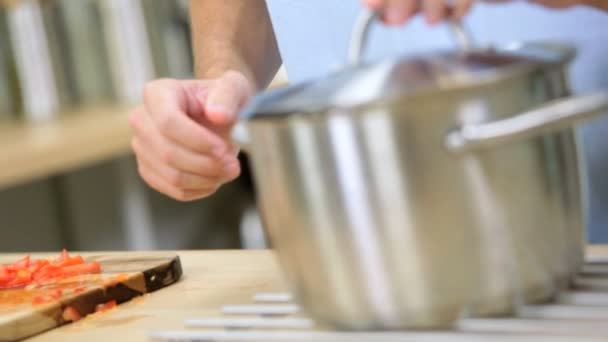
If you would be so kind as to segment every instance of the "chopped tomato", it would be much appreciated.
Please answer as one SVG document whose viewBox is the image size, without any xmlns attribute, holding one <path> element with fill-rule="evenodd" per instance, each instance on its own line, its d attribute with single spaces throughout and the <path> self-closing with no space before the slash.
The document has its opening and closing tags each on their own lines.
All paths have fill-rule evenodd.
<svg viewBox="0 0 608 342">
<path fill-rule="evenodd" d="M 15 287 L 19 287 L 24 286 L 30 283 L 32 279 L 30 273 L 26 270 L 19 270 L 15 272 L 14 272 L 11 279 L 5 284 L 5 287 L 9 287 L 10 288 Z"/>
<path fill-rule="evenodd" d="M 11 274 L 10 276 L 9 272 L 5 266 L 1 265 L 0 266 L 0 287 L 11 279 Z"/>
<path fill-rule="evenodd" d="M 32 277 L 36 280 L 43 280 L 59 276 L 61 275 L 61 267 L 50 264 L 48 264 L 44 266 Z"/>
<path fill-rule="evenodd" d="M 70 256 L 65 248 L 61 253 L 59 257 L 40 260 L 31 260 L 29 255 L 13 263 L 0 265 L 0 288 L 25 287 L 34 283 L 38 283 L 51 279 L 91 273 L 101 273 L 101 266 L 96 262 L 86 263 L 84 259 L 80 256 Z"/>
<path fill-rule="evenodd" d="M 66 260 L 70 258 L 69 254 L 65 248 L 64 248 L 61 253 L 60 256 L 55 260 L 59 261 L 63 261 Z"/>
<path fill-rule="evenodd" d="M 34 305 L 40 305 L 48 303 L 55 301 L 55 299 L 50 296 L 46 295 L 40 295 L 42 296 L 37 296 L 33 298 L 32 303 Z"/>
<path fill-rule="evenodd" d="M 95 311 L 97 312 L 101 312 L 109 310 L 117 306 L 116 300 L 111 300 L 106 303 L 98 304 Z"/>
<path fill-rule="evenodd" d="M 61 254 L 57 259 L 53 260 L 52 264 L 56 266 L 63 267 L 72 265 L 76 265 L 85 263 L 84 259 L 80 256 L 73 256 L 75 257 L 70 256 L 68 252 L 64 249 Z"/>
<path fill-rule="evenodd" d="M 66 321 L 68 321 L 72 322 L 80 320 L 82 316 L 75 308 L 71 306 L 67 306 L 64 310 L 62 314 L 62 318 Z"/>
<path fill-rule="evenodd" d="M 30 273 L 35 273 L 43 267 L 47 265 L 48 265 L 49 262 L 46 260 L 36 260 L 32 263 L 31 263 L 27 269 Z"/>
<path fill-rule="evenodd" d="M 73 289 L 74 294 L 75 293 L 80 293 L 85 291 L 86 290 L 85 286 L 80 286 Z"/>
<path fill-rule="evenodd" d="M 31 273 L 28 271 L 23 269 L 16 271 L 16 276 L 14 280 L 18 282 L 25 282 L 29 283 L 31 280 Z"/>
<path fill-rule="evenodd" d="M 57 298 L 52 297 L 54 296 L 46 295 L 41 295 L 33 298 L 32 303 L 34 305 L 41 305 L 54 302 L 57 301 Z"/>
<path fill-rule="evenodd" d="M 66 266 L 60 269 L 61 275 L 64 276 L 71 276 L 83 274 L 97 273 L 101 273 L 101 268 L 99 262 L 93 262 L 76 265 Z"/>
<path fill-rule="evenodd" d="M 84 260 L 81 256 L 78 256 L 74 257 L 70 257 L 66 259 L 59 262 L 53 263 L 57 266 L 61 267 L 77 265 L 86 263 L 85 262 Z"/>
<path fill-rule="evenodd" d="M 57 288 L 50 291 L 49 295 L 54 297 L 58 299 L 61 297 L 63 292 L 61 288 Z"/>
<path fill-rule="evenodd" d="M 16 271 L 22 269 L 23 269 L 28 267 L 30 263 L 30 257 L 29 255 L 11 264 L 5 265 L 8 270 Z"/>
</svg>

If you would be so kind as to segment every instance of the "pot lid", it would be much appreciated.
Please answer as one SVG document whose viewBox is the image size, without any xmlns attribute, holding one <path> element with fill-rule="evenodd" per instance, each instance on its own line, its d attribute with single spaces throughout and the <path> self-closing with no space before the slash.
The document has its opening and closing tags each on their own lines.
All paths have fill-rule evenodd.
<svg viewBox="0 0 608 342">
<path fill-rule="evenodd" d="M 241 118 L 256 118 L 281 117 L 296 114 L 323 113 L 333 108 L 349 108 L 428 91 L 438 91 L 489 84 L 524 72 L 528 72 L 548 65 L 561 64 L 570 60 L 574 54 L 574 49 L 566 45 L 537 42 L 539 43 L 513 44 L 504 48 L 483 48 L 478 49 L 465 47 L 459 50 L 445 51 L 415 56 L 386 59 L 376 63 L 360 63 L 358 59 L 359 51 L 355 51 L 355 58 L 351 58 L 351 65 L 320 79 L 314 80 L 263 93 L 255 96 L 241 113 Z M 362 31 L 366 31 L 371 19 L 364 17 L 367 21 Z M 355 46 L 355 50 L 360 50 L 359 46 Z"/>
</svg>

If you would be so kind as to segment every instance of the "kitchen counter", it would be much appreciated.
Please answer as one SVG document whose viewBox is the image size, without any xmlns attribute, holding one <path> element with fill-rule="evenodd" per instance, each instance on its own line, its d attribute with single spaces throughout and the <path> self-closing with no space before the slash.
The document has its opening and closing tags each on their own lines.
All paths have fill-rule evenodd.
<svg viewBox="0 0 608 342">
<path fill-rule="evenodd" d="M 184 319 L 191 318 L 219 316 L 221 305 L 250 303 L 253 295 L 260 292 L 280 292 L 285 290 L 278 271 L 278 265 L 272 252 L 265 250 L 227 251 L 184 251 L 178 252 L 181 258 L 184 274 L 181 281 L 168 287 L 123 304 L 114 309 L 92 318 L 88 318 L 44 333 L 27 340 L 36 342 L 103 341 L 149 341 L 145 334 L 151 330 L 165 329 L 170 330 L 184 330 Z M 592 257 L 608 257 L 608 245 L 588 247 L 588 254 Z M 7 256 L 0 255 L 1 260 Z"/>
</svg>

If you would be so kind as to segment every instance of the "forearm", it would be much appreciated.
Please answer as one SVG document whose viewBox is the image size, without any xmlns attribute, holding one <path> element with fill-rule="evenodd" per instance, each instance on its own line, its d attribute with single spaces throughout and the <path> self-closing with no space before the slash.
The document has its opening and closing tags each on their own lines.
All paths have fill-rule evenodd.
<svg viewBox="0 0 608 342">
<path fill-rule="evenodd" d="M 196 73 L 198 78 L 211 78 L 218 77 L 227 70 L 235 70 L 244 74 L 256 89 L 261 89 L 267 86 L 279 68 L 281 61 L 273 29 L 264 0 L 191 0 L 191 12 L 192 32 Z"/>
</svg>

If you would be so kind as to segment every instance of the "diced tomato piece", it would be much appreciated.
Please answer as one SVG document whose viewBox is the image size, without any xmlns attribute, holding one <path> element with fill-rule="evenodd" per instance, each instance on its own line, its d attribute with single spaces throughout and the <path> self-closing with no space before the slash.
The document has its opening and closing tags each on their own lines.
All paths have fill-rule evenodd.
<svg viewBox="0 0 608 342">
<path fill-rule="evenodd" d="M 77 265 L 84 264 L 85 262 L 82 256 L 78 256 L 74 257 L 70 257 L 66 259 L 59 261 L 52 263 L 56 266 L 61 267 Z"/>
<path fill-rule="evenodd" d="M 28 254 L 27 256 L 11 264 L 6 265 L 6 267 L 8 270 L 12 270 L 16 271 L 22 269 L 24 269 L 28 267 L 30 263 L 30 257 Z"/>
<path fill-rule="evenodd" d="M 85 291 L 86 289 L 86 287 L 84 286 L 80 286 L 73 289 L 74 294 L 75 293 L 80 293 Z"/>
<path fill-rule="evenodd" d="M 66 249 L 63 249 L 58 257 L 57 257 L 53 259 L 52 257 L 49 261 L 53 264 L 59 264 L 71 258 L 70 257 L 70 256 Z"/>
<path fill-rule="evenodd" d="M 57 299 L 61 298 L 63 292 L 61 288 L 57 288 L 50 291 L 49 295 Z"/>
<path fill-rule="evenodd" d="M 23 269 L 16 272 L 16 279 L 20 281 L 27 281 L 27 282 L 31 281 L 31 274 L 27 269 Z"/>
<path fill-rule="evenodd" d="M 58 298 L 54 298 L 53 296 L 49 295 L 41 295 L 33 298 L 32 303 L 34 305 L 41 305 L 54 302 L 58 300 Z"/>
<path fill-rule="evenodd" d="M 31 260 L 29 255 L 11 264 L 0 265 L 0 288 L 19 287 L 27 286 L 33 283 L 39 283 L 50 279 L 90 273 L 101 273 L 101 268 L 98 262 L 86 263 L 82 256 L 70 256 L 65 248 L 56 259 L 50 258 L 42 260 Z"/>
<path fill-rule="evenodd" d="M 12 278 L 10 275 L 9 271 L 4 266 L 0 265 L 0 286 L 2 286 L 2 284 L 8 283 L 11 279 Z"/>
<path fill-rule="evenodd" d="M 61 253 L 60 258 L 59 256 L 59 260 L 64 261 L 62 260 L 66 260 L 70 258 L 68 251 L 64 248 Z"/>
<path fill-rule="evenodd" d="M 24 286 L 30 283 L 32 279 L 30 274 L 27 270 L 23 270 L 23 269 L 16 272 L 14 278 L 13 278 L 5 285 L 8 287 L 17 287 Z"/>
<path fill-rule="evenodd" d="M 83 274 L 100 273 L 101 269 L 99 262 L 92 262 L 90 263 L 84 263 L 86 264 L 68 266 L 61 268 L 61 275 L 66 277 L 71 276 Z"/>
<path fill-rule="evenodd" d="M 55 277 L 61 275 L 61 268 L 57 266 L 50 264 L 46 264 L 48 265 L 43 266 L 39 271 L 34 274 L 33 279 L 36 280 L 43 280 Z"/>
<path fill-rule="evenodd" d="M 97 312 L 101 312 L 109 310 L 117 306 L 116 300 L 111 300 L 106 303 L 98 304 L 95 311 Z"/>
<path fill-rule="evenodd" d="M 43 267 L 47 265 L 48 265 L 49 262 L 46 260 L 35 260 L 34 262 L 30 264 L 30 265 L 27 269 L 30 273 L 34 274 L 35 273 Z"/>
<path fill-rule="evenodd" d="M 71 306 L 67 306 L 64 310 L 62 314 L 62 318 L 66 321 L 68 321 L 72 322 L 80 320 L 82 316 L 75 308 Z"/>
</svg>

